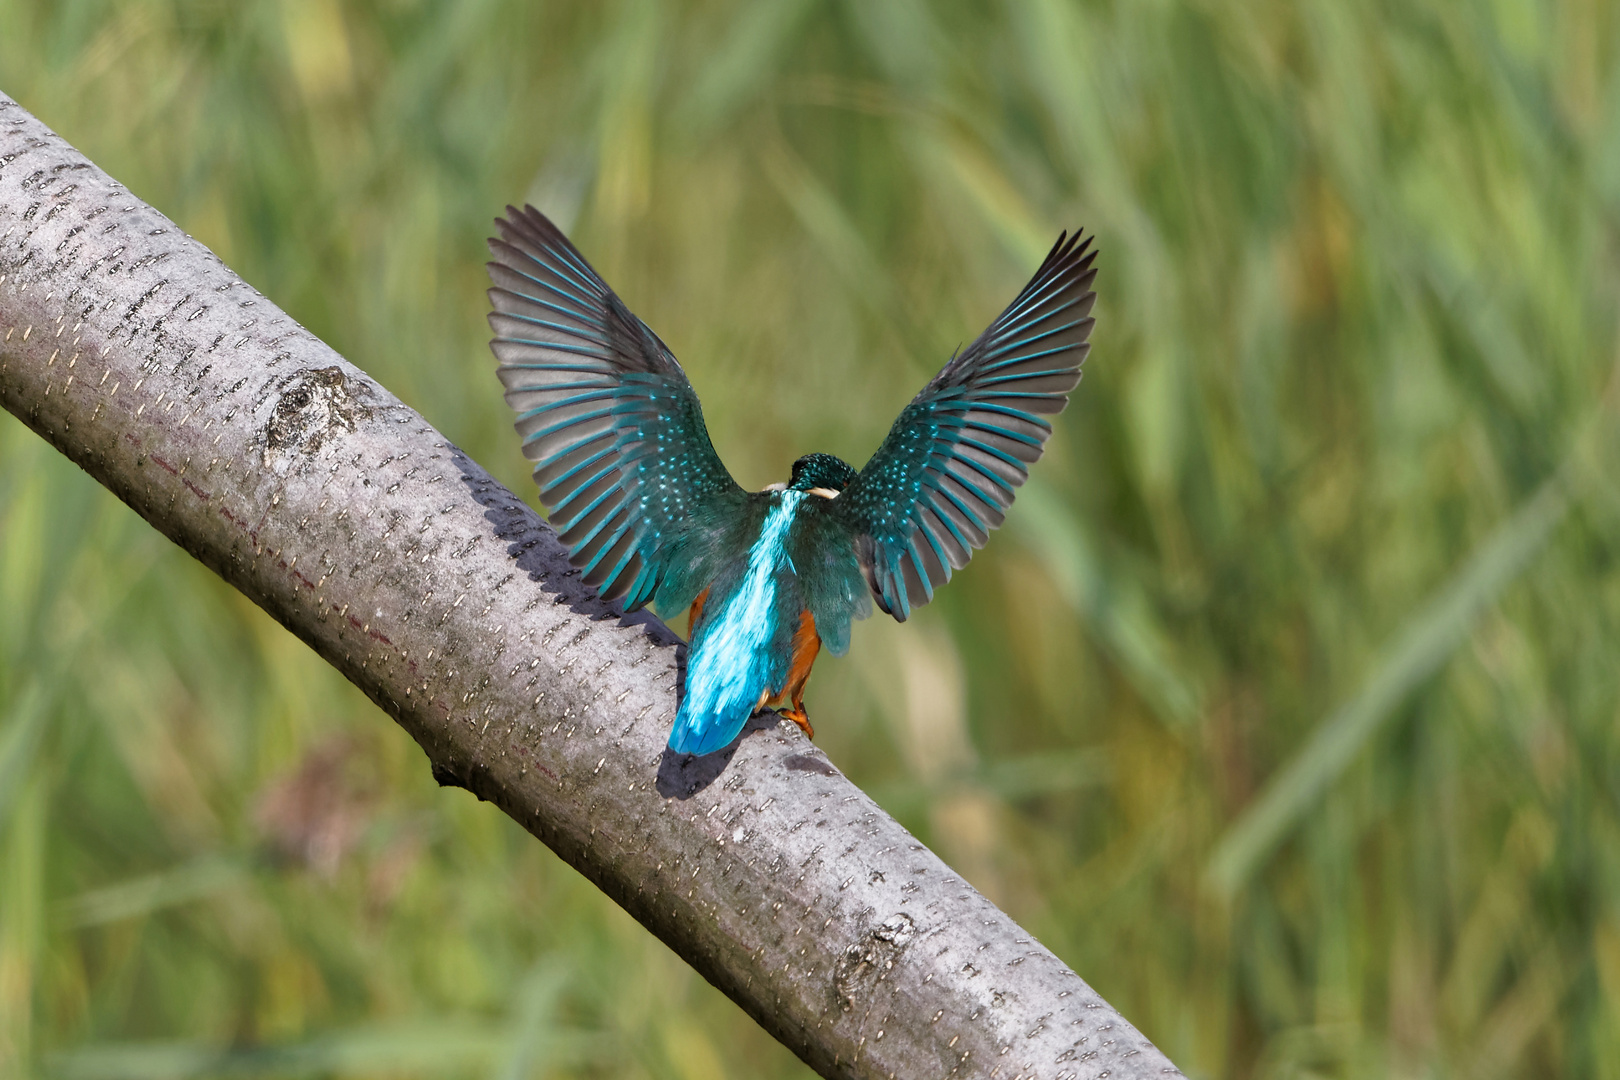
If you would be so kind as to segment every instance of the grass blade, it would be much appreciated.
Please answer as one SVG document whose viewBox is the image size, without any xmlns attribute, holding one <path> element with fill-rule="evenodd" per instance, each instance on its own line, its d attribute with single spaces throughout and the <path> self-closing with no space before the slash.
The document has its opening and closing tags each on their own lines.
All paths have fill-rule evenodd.
<svg viewBox="0 0 1620 1080">
<path fill-rule="evenodd" d="M 1207 886 L 1224 899 L 1233 898 L 1278 844 L 1349 765 L 1414 689 L 1433 676 L 1466 638 L 1477 616 L 1520 574 L 1563 519 L 1570 505 L 1562 480 L 1555 476 L 1484 542 L 1450 582 L 1414 615 L 1381 655 L 1371 675 L 1354 697 L 1330 714 L 1305 746 L 1228 829 L 1209 861 L 1206 873 Z"/>
</svg>

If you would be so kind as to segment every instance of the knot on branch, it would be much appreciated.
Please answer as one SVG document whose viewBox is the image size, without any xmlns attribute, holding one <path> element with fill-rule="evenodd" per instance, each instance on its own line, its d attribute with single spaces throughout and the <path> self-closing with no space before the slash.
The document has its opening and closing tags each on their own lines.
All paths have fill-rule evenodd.
<svg viewBox="0 0 1620 1080">
<path fill-rule="evenodd" d="M 854 1006 L 856 997 L 868 984 L 882 981 L 900 958 L 917 933 L 915 921 L 906 913 L 896 913 L 872 928 L 858 941 L 848 947 L 836 966 L 834 981 L 841 1009 L 848 1013 Z"/>
<path fill-rule="evenodd" d="M 265 431 L 265 465 L 283 473 L 290 462 L 289 456 L 295 449 L 313 455 L 331 438 L 341 433 L 353 433 L 358 423 L 370 415 L 371 409 L 359 400 L 359 393 L 368 392 L 370 387 L 353 383 L 338 366 L 301 371 L 287 378 L 278 389 L 279 396 Z"/>
</svg>

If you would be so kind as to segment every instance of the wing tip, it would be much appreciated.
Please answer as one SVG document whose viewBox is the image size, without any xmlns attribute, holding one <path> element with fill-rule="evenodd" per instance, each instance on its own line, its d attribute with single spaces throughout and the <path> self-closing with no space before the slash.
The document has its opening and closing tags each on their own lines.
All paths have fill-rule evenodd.
<svg viewBox="0 0 1620 1080">
<path fill-rule="evenodd" d="M 1061 231 L 1057 239 L 1035 276 L 1036 280 L 1077 268 L 1082 275 L 1094 262 L 1100 249 L 1093 247 L 1096 234 L 1087 234 L 1083 227 L 1078 227 L 1071 232 L 1066 229 Z"/>
<path fill-rule="evenodd" d="M 541 211 L 528 202 L 520 209 L 509 202 L 504 216 L 498 216 L 493 220 L 498 235 L 487 238 L 487 244 L 499 260 L 503 246 L 531 258 L 542 252 L 557 255 L 594 275 L 588 263 L 559 226 Z M 526 245 L 537 250 L 528 250 Z"/>
</svg>

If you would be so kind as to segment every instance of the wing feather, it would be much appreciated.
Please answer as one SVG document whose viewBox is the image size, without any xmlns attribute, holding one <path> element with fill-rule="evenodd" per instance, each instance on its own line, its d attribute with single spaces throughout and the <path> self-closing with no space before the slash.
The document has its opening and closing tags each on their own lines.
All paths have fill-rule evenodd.
<svg viewBox="0 0 1620 1080">
<path fill-rule="evenodd" d="M 712 449 L 696 394 L 675 358 L 651 330 L 626 308 L 555 225 L 532 207 L 508 208 L 507 217 L 496 221 L 500 236 L 490 240 L 492 350 L 501 365 L 499 374 L 545 507 L 585 581 L 633 611 L 654 598 L 668 571 L 668 554 L 694 527 L 694 510 L 743 495 Z"/>
<path fill-rule="evenodd" d="M 833 504 L 855 534 L 858 557 L 879 606 L 902 622 L 970 559 L 972 550 L 983 546 L 1041 453 L 1052 429 L 1046 417 L 1061 412 L 1080 379 L 1093 323 L 1095 255 L 1090 238 L 1062 234 L 1032 279 L 989 329 L 949 361 L 899 416 L 879 450 Z"/>
</svg>

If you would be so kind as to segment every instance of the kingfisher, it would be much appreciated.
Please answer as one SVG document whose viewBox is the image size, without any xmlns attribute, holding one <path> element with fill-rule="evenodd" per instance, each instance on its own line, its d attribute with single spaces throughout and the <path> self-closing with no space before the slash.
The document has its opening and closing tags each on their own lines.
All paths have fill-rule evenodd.
<svg viewBox="0 0 1620 1080">
<path fill-rule="evenodd" d="M 751 717 L 773 702 L 791 703 L 779 712 L 814 738 L 802 697 L 820 649 L 842 656 L 849 648 L 852 621 L 869 616 L 872 604 L 902 623 L 984 545 L 1052 433 L 1048 417 L 1064 410 L 1089 349 L 1096 268 L 1089 236 L 1062 233 L 1029 283 L 981 336 L 956 353 L 900 414 L 874 455 L 859 471 L 831 454 L 812 453 L 795 460 L 788 480 L 751 493 L 736 484 L 711 445 L 696 392 L 671 351 L 610 289 L 558 227 L 532 206 L 509 207 L 490 241 L 492 352 L 548 517 L 586 583 L 631 612 L 651 602 L 662 616 L 689 611 L 687 676 L 667 746 L 674 752 L 703 756 L 728 746 Z"/>
</svg>

